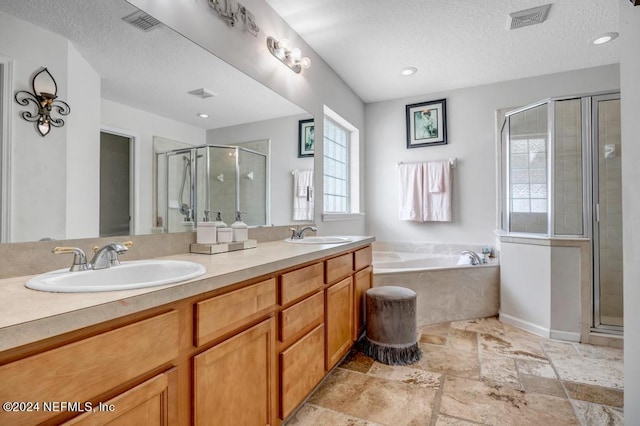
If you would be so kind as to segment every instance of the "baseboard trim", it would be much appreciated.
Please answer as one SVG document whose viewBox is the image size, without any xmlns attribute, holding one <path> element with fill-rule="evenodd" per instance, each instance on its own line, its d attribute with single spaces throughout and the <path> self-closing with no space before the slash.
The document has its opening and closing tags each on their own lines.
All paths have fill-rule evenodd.
<svg viewBox="0 0 640 426">
<path fill-rule="evenodd" d="M 540 326 L 534 324 L 506 314 L 499 312 L 499 319 L 504 322 L 510 325 L 523 329 L 532 333 L 543 337 L 550 338 L 550 330 Z"/>
<path fill-rule="evenodd" d="M 578 343 L 581 341 L 581 337 L 580 333 L 557 330 L 550 330 L 550 338 L 552 339 Z"/>
</svg>

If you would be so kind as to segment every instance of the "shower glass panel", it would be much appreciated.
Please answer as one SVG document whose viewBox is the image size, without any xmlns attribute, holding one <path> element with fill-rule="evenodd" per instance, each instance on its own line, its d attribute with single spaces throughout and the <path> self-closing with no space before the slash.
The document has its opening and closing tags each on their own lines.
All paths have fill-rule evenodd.
<svg viewBox="0 0 640 426">
<path fill-rule="evenodd" d="M 547 171 L 548 139 L 548 105 L 545 103 L 511 114 L 508 119 L 509 132 L 508 141 L 508 183 L 507 187 L 509 208 L 509 232 L 520 233 L 546 234 L 548 229 L 548 175 Z"/>
<path fill-rule="evenodd" d="M 554 194 L 554 234 L 559 235 L 580 235 L 584 233 L 583 210 L 583 180 L 582 125 L 582 99 L 568 99 L 554 102 Z"/>
<path fill-rule="evenodd" d="M 193 217 L 195 209 L 195 198 L 193 195 L 193 177 L 192 156 L 192 150 L 180 150 L 180 151 L 168 153 L 165 158 L 165 167 L 166 172 L 161 173 L 161 168 L 158 169 L 158 177 L 162 176 L 166 178 L 165 191 L 159 191 L 159 202 L 161 198 L 166 201 L 166 205 L 158 204 L 160 213 L 164 206 L 164 217 L 166 218 L 163 222 L 167 232 L 184 232 L 193 230 Z M 160 197 L 160 192 L 164 192 L 164 196 Z M 158 187 L 161 188 L 160 180 Z"/>
<path fill-rule="evenodd" d="M 238 210 L 243 212 L 243 221 L 249 225 L 257 225 L 266 223 L 267 199 L 267 181 L 266 177 L 267 161 L 266 155 L 253 151 L 241 148 L 238 153 L 239 187 L 239 206 Z"/>
<path fill-rule="evenodd" d="M 230 225 L 234 220 L 237 209 L 236 189 L 237 183 L 236 161 L 237 155 L 237 148 L 233 147 L 216 147 L 208 147 L 210 154 L 210 168 L 211 172 L 209 181 L 211 186 L 211 211 L 215 220 L 215 213 L 221 212 L 223 220 Z"/>
<path fill-rule="evenodd" d="M 596 327 L 617 329 L 623 325 L 623 261 L 622 244 L 623 238 L 622 225 L 621 159 L 620 104 L 619 97 L 603 96 L 594 98 L 593 107 L 594 137 L 594 192 L 593 197 L 596 210 L 594 221 L 594 235 L 595 239 L 594 250 L 594 291 L 595 295 L 594 322 Z"/>
</svg>

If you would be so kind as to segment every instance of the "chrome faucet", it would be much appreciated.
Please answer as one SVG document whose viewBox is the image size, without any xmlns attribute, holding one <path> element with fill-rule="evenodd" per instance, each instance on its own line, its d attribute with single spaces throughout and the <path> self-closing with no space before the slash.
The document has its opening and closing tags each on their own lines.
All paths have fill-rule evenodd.
<svg viewBox="0 0 640 426">
<path fill-rule="evenodd" d="M 304 233 L 308 230 L 310 230 L 314 232 L 317 232 L 317 228 L 313 226 L 307 226 L 299 230 L 297 230 L 294 228 L 289 228 L 292 232 L 291 240 L 292 239 L 303 239 L 304 237 Z"/>
<path fill-rule="evenodd" d="M 132 243 L 128 242 L 122 243 L 113 242 L 101 247 L 103 248 L 94 247 L 95 254 L 90 263 L 90 268 L 96 270 L 103 269 L 121 265 L 118 259 L 118 255 L 128 252 L 128 248 Z"/>
<path fill-rule="evenodd" d="M 471 250 L 466 250 L 461 252 L 461 255 L 468 255 L 471 261 L 471 265 L 478 265 L 484 263 L 485 263 L 481 257 L 478 254 Z"/>
</svg>

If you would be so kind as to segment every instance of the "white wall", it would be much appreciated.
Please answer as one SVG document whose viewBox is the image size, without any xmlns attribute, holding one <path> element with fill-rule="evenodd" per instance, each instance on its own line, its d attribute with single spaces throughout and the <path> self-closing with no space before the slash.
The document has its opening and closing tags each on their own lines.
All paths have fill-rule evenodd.
<svg viewBox="0 0 640 426">
<path fill-rule="evenodd" d="M 550 336 L 555 339 L 575 341 L 580 341 L 581 324 L 582 320 L 581 309 L 581 247 L 550 247 L 550 278 L 551 282 L 550 297 Z"/>
<path fill-rule="evenodd" d="M 102 98 L 101 107 L 101 123 L 103 129 L 134 137 L 134 191 L 135 195 L 134 214 L 134 234 L 148 234 L 152 232 L 154 214 L 153 209 L 153 137 L 156 136 L 196 145 L 204 144 L 206 140 L 206 130 L 141 110 Z"/>
<path fill-rule="evenodd" d="M 496 109 L 518 107 L 552 96 L 571 95 L 619 88 L 619 69 L 617 64 L 583 70 L 524 79 L 369 104 L 366 107 L 366 190 L 367 234 L 374 235 L 380 241 L 416 241 L 489 244 L 494 241 L 496 194 L 495 172 L 496 168 Z M 458 158 L 458 167 L 453 170 L 452 223 L 430 222 L 424 223 L 402 222 L 398 220 L 398 184 L 397 161 L 416 162 L 446 159 L 452 157 Z M 447 98 L 448 145 L 406 149 L 406 104 Z"/>
<path fill-rule="evenodd" d="M 100 105 L 96 102 L 101 96 L 101 86 L 100 75 L 89 65 L 72 44 L 68 42 L 68 102 L 72 107 L 72 111 L 67 120 L 67 155 L 66 234 L 66 238 L 82 238 L 99 235 L 100 175 L 100 136 L 98 130 L 100 126 Z"/>
<path fill-rule="evenodd" d="M 627 0 L 620 0 L 621 81 L 622 101 L 621 105 L 622 115 L 622 154 L 623 227 L 624 231 L 623 245 L 624 251 L 624 365 L 624 407 L 626 423 L 631 424 L 640 418 L 640 365 L 637 361 L 640 357 L 640 282 L 640 215 L 640 167 L 640 121 L 638 117 L 640 105 L 640 6 L 633 8 Z"/>
<path fill-rule="evenodd" d="M 47 137 L 43 138 L 37 131 L 34 123 L 27 122 L 20 117 L 19 113 L 26 110 L 36 112 L 33 103 L 23 107 L 12 101 L 10 114 L 12 131 L 10 145 L 12 166 L 10 211 L 12 222 L 9 237 L 10 241 L 33 241 L 44 237 L 61 238 L 65 237 L 66 151 L 67 127 L 53 128 Z M 67 44 L 66 39 L 0 12 L 0 54 L 11 59 L 13 71 L 12 86 L 7 89 L 10 96 L 18 90 L 32 91 L 31 84 L 32 77 L 43 65 L 47 67 L 56 80 L 60 99 L 67 100 Z"/>
<path fill-rule="evenodd" d="M 261 139 L 271 139 L 270 161 L 271 165 L 270 202 L 270 211 L 271 223 L 277 225 L 284 225 L 293 223 L 292 215 L 293 201 L 293 179 L 291 173 L 294 169 L 302 170 L 314 168 L 314 159 L 310 157 L 298 158 L 298 120 L 309 119 L 308 115 L 283 118 L 210 130 L 207 133 L 207 143 L 218 144 L 230 144 Z"/>
<path fill-rule="evenodd" d="M 314 116 L 316 121 L 315 138 L 322 141 L 323 135 L 322 117 L 325 104 L 361 131 L 361 141 L 365 140 L 364 127 L 364 104 L 352 90 L 284 21 L 264 0 L 245 0 L 241 3 L 254 15 L 261 32 L 255 37 L 245 32 L 241 23 L 232 29 L 212 12 L 202 13 L 209 8 L 206 0 L 195 0 L 188 2 L 160 2 L 153 0 L 129 0 L 132 4 L 150 14 L 219 57 L 299 106 Z M 304 56 L 308 56 L 312 60 L 311 68 L 297 75 L 272 56 L 266 47 L 267 36 L 290 40 L 292 46 L 300 48 Z M 354 221 L 322 223 L 320 197 L 316 197 L 315 221 L 322 233 L 364 234 L 364 216 Z M 322 145 L 317 143 L 314 160 L 316 194 L 322 194 L 322 169 L 321 165 Z M 367 143 L 361 143 L 360 158 L 363 162 Z M 365 194 L 361 194 L 360 206 L 364 206 Z M 364 166 L 361 170 L 361 182 L 364 178 Z"/>
<path fill-rule="evenodd" d="M 550 314 L 551 282 L 550 247 L 542 245 L 525 244 L 502 242 L 500 254 L 500 319 L 504 321 L 538 334 L 548 337 L 551 324 Z"/>
</svg>

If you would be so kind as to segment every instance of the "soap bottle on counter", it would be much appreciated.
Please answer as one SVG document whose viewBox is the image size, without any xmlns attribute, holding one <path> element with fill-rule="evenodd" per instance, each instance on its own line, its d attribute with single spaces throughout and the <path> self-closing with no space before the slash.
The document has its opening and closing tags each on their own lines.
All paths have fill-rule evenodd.
<svg viewBox="0 0 640 426">
<path fill-rule="evenodd" d="M 248 225 L 242 221 L 242 212 L 238 211 L 236 213 L 236 220 L 231 226 L 233 233 L 233 241 L 238 242 L 243 242 L 248 240 Z"/>
<path fill-rule="evenodd" d="M 197 231 L 196 240 L 197 244 L 215 244 L 217 240 L 217 233 L 216 222 L 212 222 L 210 216 L 210 211 L 205 209 L 204 213 L 204 217 L 202 222 L 198 222 L 196 230 Z"/>
<path fill-rule="evenodd" d="M 218 210 L 215 222 L 217 231 L 217 239 L 218 243 L 228 243 L 232 242 L 232 229 L 228 227 L 228 225 L 223 221 L 221 212 Z"/>
</svg>

